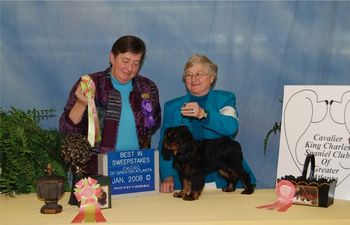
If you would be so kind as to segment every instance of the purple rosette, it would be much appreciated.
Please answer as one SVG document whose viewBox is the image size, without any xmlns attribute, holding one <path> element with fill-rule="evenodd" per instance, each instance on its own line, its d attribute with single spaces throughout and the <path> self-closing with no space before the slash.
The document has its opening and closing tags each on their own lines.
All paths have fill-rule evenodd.
<svg viewBox="0 0 350 225">
<path fill-rule="evenodd" d="M 153 111 L 152 105 L 149 99 L 143 99 L 141 103 L 142 112 L 144 116 L 144 123 L 145 127 L 150 128 L 154 125 L 154 119 L 152 115 Z"/>
</svg>

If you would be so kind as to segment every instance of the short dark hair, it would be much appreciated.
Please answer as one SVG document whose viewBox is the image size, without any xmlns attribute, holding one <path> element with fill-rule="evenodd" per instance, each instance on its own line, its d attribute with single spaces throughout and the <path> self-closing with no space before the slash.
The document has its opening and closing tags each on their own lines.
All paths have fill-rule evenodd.
<svg viewBox="0 0 350 225">
<path fill-rule="evenodd" d="M 144 61 L 146 50 L 146 46 L 143 40 L 138 37 L 130 35 L 126 35 L 121 37 L 113 44 L 111 51 L 115 56 L 128 52 L 130 52 L 134 54 L 138 54 L 142 52 L 140 65 L 142 66 L 142 65 Z"/>
</svg>

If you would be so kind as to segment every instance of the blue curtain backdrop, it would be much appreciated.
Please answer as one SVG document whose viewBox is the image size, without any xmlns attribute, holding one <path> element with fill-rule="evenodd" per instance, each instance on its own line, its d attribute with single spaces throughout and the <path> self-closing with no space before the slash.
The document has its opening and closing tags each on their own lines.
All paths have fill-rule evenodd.
<svg viewBox="0 0 350 225">
<path fill-rule="evenodd" d="M 184 85 L 181 80 L 181 76 L 184 64 L 190 55 L 194 53 L 206 54 L 219 65 L 217 88 L 235 92 L 237 96 L 237 105 L 240 117 L 240 130 L 237 138 L 243 146 L 245 157 L 257 175 L 259 188 L 270 188 L 274 186 L 277 166 L 279 134 L 272 137 L 267 154 L 263 154 L 263 140 L 266 133 L 281 117 L 282 105 L 278 100 L 283 94 L 283 85 L 350 85 L 350 2 L 343 1 L 166 1 L 1 1 L 1 107 L 6 110 L 13 106 L 23 109 L 45 109 L 52 108 L 57 110 L 57 118 L 42 123 L 45 127 L 58 127 L 58 118 L 61 113 L 71 87 L 81 75 L 101 70 L 108 66 L 108 56 L 111 46 L 118 37 L 128 33 L 142 37 L 148 46 L 147 58 L 141 73 L 153 79 L 159 86 L 161 103 L 185 93 Z M 153 146 L 157 146 L 159 131 L 153 141 Z"/>
</svg>

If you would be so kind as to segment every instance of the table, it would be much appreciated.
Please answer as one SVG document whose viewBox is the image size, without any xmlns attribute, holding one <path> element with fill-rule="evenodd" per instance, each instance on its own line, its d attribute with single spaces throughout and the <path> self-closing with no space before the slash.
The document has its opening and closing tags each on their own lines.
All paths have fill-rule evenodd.
<svg viewBox="0 0 350 225">
<path fill-rule="evenodd" d="M 343 225 L 350 224 L 350 201 L 342 200 L 335 200 L 334 204 L 327 208 L 307 206 L 294 205 L 286 212 L 280 212 L 261 209 L 257 209 L 256 206 L 274 202 L 276 198 L 274 190 L 270 189 L 258 189 L 251 195 L 241 195 L 239 190 L 233 193 L 225 193 L 215 189 L 205 190 L 198 201 L 186 201 L 172 197 L 172 194 L 166 194 L 162 193 L 149 196 L 119 199 L 112 199 L 112 208 L 101 210 L 108 222 L 101 224 L 126 225 L 197 225 L 226 225 L 230 224 L 241 225 L 267 225 L 280 224 L 294 225 L 298 224 L 309 225 L 328 225 L 339 224 Z M 63 207 L 63 212 L 58 214 L 41 214 L 40 209 L 44 202 L 39 200 L 35 193 L 18 195 L 14 198 L 8 197 L 1 195 L 0 207 L 1 211 L 0 225 L 49 225 L 53 224 L 58 225 L 65 225 L 70 224 L 71 220 L 78 214 L 78 207 L 68 205 L 69 193 L 65 193 L 59 202 Z"/>
</svg>

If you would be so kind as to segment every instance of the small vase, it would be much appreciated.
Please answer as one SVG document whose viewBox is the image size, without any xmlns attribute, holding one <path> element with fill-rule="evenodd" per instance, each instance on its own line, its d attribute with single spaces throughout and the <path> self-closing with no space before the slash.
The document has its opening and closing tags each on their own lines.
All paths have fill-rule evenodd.
<svg viewBox="0 0 350 225">
<path fill-rule="evenodd" d="M 64 192 L 64 177 L 55 175 L 54 176 L 52 172 L 53 170 L 50 163 L 48 165 L 46 170 L 47 174 L 46 176 L 39 177 L 36 182 L 37 189 L 37 193 L 38 197 L 45 200 L 45 205 L 40 209 L 41 213 L 46 214 L 54 214 L 62 212 L 62 206 L 58 204 L 57 203 L 59 199 L 60 199 Z"/>
</svg>

